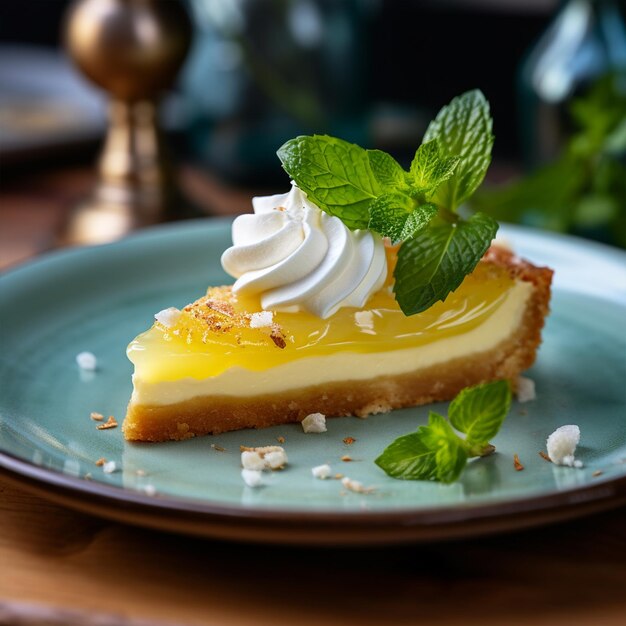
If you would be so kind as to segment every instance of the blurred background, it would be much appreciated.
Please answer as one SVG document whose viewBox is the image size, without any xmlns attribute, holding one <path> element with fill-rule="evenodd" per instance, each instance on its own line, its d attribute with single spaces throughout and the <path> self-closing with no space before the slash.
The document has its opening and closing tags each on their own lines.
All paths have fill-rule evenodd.
<svg viewBox="0 0 626 626">
<path fill-rule="evenodd" d="M 274 153 L 285 140 L 302 133 L 329 133 L 371 148 L 383 148 L 408 165 L 430 119 L 455 95 L 478 86 L 491 102 L 496 138 L 493 163 L 486 183 L 471 204 L 503 220 L 574 233 L 626 248 L 626 3 L 620 0 L 183 0 L 23 0 L 0 3 L 0 268 L 61 244 L 108 240 L 153 222 L 203 215 L 226 215 L 249 211 L 251 194 L 283 191 L 289 184 Z M 158 102 L 159 124 L 150 116 Z"/>
</svg>

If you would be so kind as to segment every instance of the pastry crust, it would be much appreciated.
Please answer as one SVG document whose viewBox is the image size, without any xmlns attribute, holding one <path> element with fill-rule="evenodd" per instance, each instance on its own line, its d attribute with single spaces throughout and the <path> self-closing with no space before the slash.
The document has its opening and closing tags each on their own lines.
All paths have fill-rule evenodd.
<svg viewBox="0 0 626 626">
<path fill-rule="evenodd" d="M 506 268 L 512 277 L 534 285 L 519 327 L 514 334 L 495 348 L 397 376 L 383 376 L 356 383 L 348 380 L 297 389 L 277 394 L 242 397 L 222 396 L 203 396 L 174 404 L 149 406 L 130 403 L 123 427 L 125 438 L 132 441 L 150 441 L 183 440 L 197 435 L 212 434 L 246 428 L 260 428 L 300 421 L 309 414 L 319 412 L 329 416 L 355 415 L 361 417 L 405 407 L 452 399 L 464 387 L 498 379 L 515 380 L 518 375 L 533 364 L 541 338 L 541 332 L 549 307 L 552 270 L 534 266 L 502 248 L 492 245 L 481 262 Z"/>
</svg>

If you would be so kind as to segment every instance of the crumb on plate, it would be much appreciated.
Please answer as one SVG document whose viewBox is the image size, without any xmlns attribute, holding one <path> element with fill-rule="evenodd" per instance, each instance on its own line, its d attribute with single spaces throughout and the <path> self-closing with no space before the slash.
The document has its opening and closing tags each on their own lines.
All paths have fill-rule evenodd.
<svg viewBox="0 0 626 626">
<path fill-rule="evenodd" d="M 109 474 L 113 473 L 118 469 L 115 461 L 108 461 L 103 464 L 103 472 L 107 474 Z"/>
<path fill-rule="evenodd" d="M 96 356 L 92 353 L 87 351 L 83 351 L 76 355 L 76 362 L 80 369 L 88 371 L 95 371 L 97 368 L 97 360 Z"/>
<path fill-rule="evenodd" d="M 580 440 L 580 428 L 576 425 L 565 425 L 558 428 L 548 437 L 546 442 L 547 452 L 550 459 L 554 464 L 579 468 L 583 466 L 582 462 L 575 459 L 575 454 L 576 448 Z"/>
<path fill-rule="evenodd" d="M 323 464 L 312 468 L 312 475 L 316 478 L 324 480 L 328 478 L 331 473 L 331 466 L 327 464 Z"/>
<path fill-rule="evenodd" d="M 304 433 L 322 433 L 327 431 L 326 418 L 324 414 L 320 413 L 314 413 L 305 417 L 301 422 Z"/>
<path fill-rule="evenodd" d="M 348 477 L 343 477 L 341 480 L 343 486 L 350 491 L 357 493 L 364 494 L 368 494 L 373 492 L 375 490 L 371 487 L 365 487 L 361 482 L 352 479 Z"/>
<path fill-rule="evenodd" d="M 119 425 L 114 417 L 115 416 L 110 415 L 108 418 L 107 422 L 100 424 L 99 424 L 95 427 L 99 430 L 104 430 L 108 429 L 115 428 Z"/>
<path fill-rule="evenodd" d="M 260 471 L 267 470 L 276 470 L 281 469 L 288 463 L 288 459 L 284 449 L 279 446 L 268 446 L 252 448 L 241 446 L 241 464 L 244 469 Z"/>
</svg>

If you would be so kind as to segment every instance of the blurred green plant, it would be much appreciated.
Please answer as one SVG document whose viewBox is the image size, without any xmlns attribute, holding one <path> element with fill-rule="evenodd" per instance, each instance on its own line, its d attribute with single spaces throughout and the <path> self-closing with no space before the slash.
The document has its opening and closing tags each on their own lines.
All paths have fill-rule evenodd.
<svg viewBox="0 0 626 626">
<path fill-rule="evenodd" d="M 612 74 L 599 79 L 583 97 L 572 100 L 569 110 L 574 130 L 560 157 L 554 162 L 538 169 L 523 179 L 503 187 L 481 190 L 472 199 L 471 208 L 489 213 L 498 220 L 522 223 L 542 228 L 582 235 L 626 248 L 626 91 L 624 77 Z"/>
</svg>

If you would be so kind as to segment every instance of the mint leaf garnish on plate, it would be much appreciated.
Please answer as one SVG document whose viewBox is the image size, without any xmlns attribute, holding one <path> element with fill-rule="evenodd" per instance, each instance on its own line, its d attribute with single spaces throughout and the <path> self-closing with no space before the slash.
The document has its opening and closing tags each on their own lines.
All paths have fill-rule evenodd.
<svg viewBox="0 0 626 626">
<path fill-rule="evenodd" d="M 466 435 L 466 442 L 473 444 L 486 444 L 497 434 L 507 414 L 511 401 L 511 394 L 510 385 L 504 381 L 499 381 L 488 385 L 482 385 L 462 390 L 451 403 L 448 411 L 451 424 L 458 430 Z"/>
<path fill-rule="evenodd" d="M 428 425 L 419 427 L 417 431 L 400 437 L 390 444 L 375 461 L 390 477 L 407 480 L 429 480 L 450 483 L 458 479 L 465 467 L 468 458 L 487 455 L 494 451 L 494 447 L 488 442 L 496 435 L 509 411 L 511 402 L 511 391 L 508 381 L 496 381 L 464 389 L 452 402 L 449 410 L 450 422 L 440 414 L 430 411 Z M 458 436 L 453 427 L 465 434 L 465 438 Z"/>
<path fill-rule="evenodd" d="M 367 150 L 342 140 L 324 135 L 300 136 L 285 143 L 277 152 L 283 167 L 295 182 L 320 209 L 339 218 L 351 229 L 369 229 L 401 245 L 394 274 L 396 298 L 403 312 L 408 316 L 424 311 L 459 286 L 466 275 L 472 272 L 496 235 L 497 222 L 480 213 L 465 220 L 456 210 L 481 184 L 490 161 L 493 142 L 492 125 L 488 102 L 480 91 L 474 90 L 455 98 L 443 108 L 428 128 L 422 144 L 417 150 L 408 172 L 392 157 L 381 150 Z"/>
<path fill-rule="evenodd" d="M 419 231 L 413 236 L 405 241 L 399 249 L 398 260 L 394 274 L 395 278 L 394 290 L 398 303 L 405 314 L 410 315 L 427 309 L 440 300 L 444 300 L 448 294 L 459 286 L 467 274 L 471 273 L 488 248 L 497 231 L 498 225 L 492 218 L 482 213 L 477 213 L 468 220 L 461 220 L 457 222 L 438 221 Z"/>
</svg>

